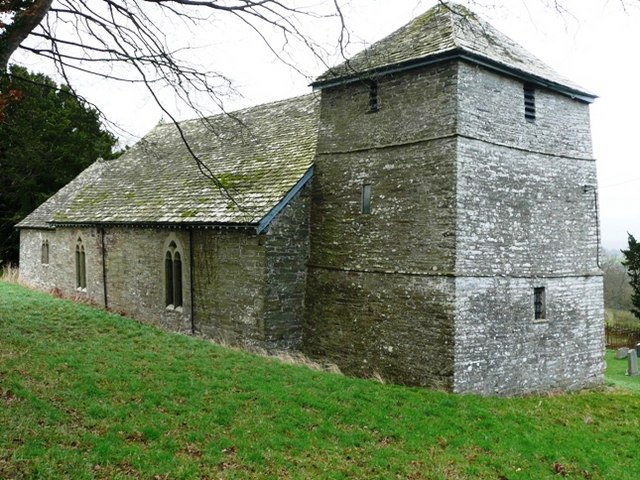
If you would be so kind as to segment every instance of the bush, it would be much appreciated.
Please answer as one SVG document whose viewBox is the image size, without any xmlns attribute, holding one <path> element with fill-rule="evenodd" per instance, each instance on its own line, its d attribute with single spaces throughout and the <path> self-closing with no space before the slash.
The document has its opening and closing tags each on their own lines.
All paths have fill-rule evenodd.
<svg viewBox="0 0 640 480">
<path fill-rule="evenodd" d="M 607 308 L 605 311 L 605 322 L 607 326 L 616 327 L 640 328 L 640 320 L 634 316 L 634 314 L 629 311 L 624 310 L 612 309 Z"/>
</svg>

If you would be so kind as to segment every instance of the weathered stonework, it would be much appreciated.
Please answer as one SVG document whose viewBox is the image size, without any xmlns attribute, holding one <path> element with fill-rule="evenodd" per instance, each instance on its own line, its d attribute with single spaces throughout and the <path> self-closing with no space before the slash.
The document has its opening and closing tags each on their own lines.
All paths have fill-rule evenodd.
<svg viewBox="0 0 640 480">
<path fill-rule="evenodd" d="M 601 383 L 603 371 L 603 329 L 602 284 L 601 277 L 517 278 L 507 277 L 456 277 L 456 291 L 454 392 L 477 392 L 486 395 L 510 395 L 561 389 L 577 389 Z M 546 320 L 534 320 L 533 301 L 533 287 L 546 287 L 547 315 Z"/>
<path fill-rule="evenodd" d="M 195 333 L 245 348 L 296 349 L 334 362 L 346 373 L 464 393 L 508 395 L 590 386 L 602 382 L 604 337 L 596 174 L 591 143 L 588 105 L 595 97 L 562 77 L 463 7 L 438 6 L 315 81 L 318 94 L 260 106 L 207 120 L 183 122 L 182 130 L 226 192 L 201 175 L 172 125 L 160 125 L 119 160 L 96 163 L 21 222 L 21 277 L 38 286 L 88 298 L 101 305 L 173 330 Z M 77 288 L 74 254 L 80 238 L 86 255 L 86 288 Z M 165 284 L 182 284 L 182 305 Z M 43 241 L 49 244 L 48 264 L 40 256 Z M 178 281 L 165 272 L 181 271 Z"/>
<path fill-rule="evenodd" d="M 337 364 L 345 373 L 369 377 L 375 374 L 395 382 L 451 390 L 453 386 L 455 286 L 452 278 L 433 276 L 338 270 L 311 267 L 309 272 L 304 350 L 309 354 L 326 358 Z"/>
<path fill-rule="evenodd" d="M 487 394 L 511 394 L 559 388 L 574 388 L 601 382 L 604 366 L 602 279 L 597 261 L 599 250 L 595 162 L 592 157 L 587 104 L 540 89 L 536 89 L 536 119 L 533 124 L 525 120 L 522 99 L 522 83 L 461 62 L 459 70 L 459 95 L 457 159 L 456 298 L 456 353 L 454 390 L 460 392 L 472 391 Z M 534 321 L 533 292 L 535 287 L 546 287 L 547 318 L 543 321 Z"/>
<path fill-rule="evenodd" d="M 451 277 L 455 264 L 456 193 L 455 180 L 456 65 L 452 63 L 429 69 L 380 78 L 378 84 L 380 110 L 374 113 L 367 113 L 369 89 L 366 84 L 358 83 L 322 90 L 321 119 L 312 198 L 311 227 L 311 250 L 306 312 L 305 349 L 310 354 L 327 356 L 345 371 L 362 375 L 377 374 L 400 382 L 450 389 L 453 384 L 453 324 L 455 285 Z M 361 214 L 361 186 L 371 184 L 371 214 Z"/>
<path fill-rule="evenodd" d="M 307 185 L 299 194 L 275 219 L 266 234 L 259 235 L 238 231 L 199 230 L 193 231 L 194 253 L 194 274 L 195 322 L 196 330 L 206 336 L 234 345 L 272 349 L 292 348 L 299 344 L 301 337 L 301 323 L 308 252 L 308 224 L 309 198 Z"/>
<path fill-rule="evenodd" d="M 308 245 L 309 186 L 306 186 L 274 220 L 265 235 L 257 235 L 240 231 L 160 229 L 123 227 L 32 229 L 21 229 L 21 245 L 20 274 L 23 279 L 41 288 L 58 290 L 65 295 L 84 297 L 110 309 L 175 331 L 199 333 L 234 345 L 272 349 L 291 348 L 300 344 Z M 183 305 L 179 308 L 165 307 L 164 260 L 167 247 L 171 241 L 176 242 L 182 258 Z M 76 288 L 75 249 L 78 237 L 82 239 L 86 252 L 87 288 Z M 42 264 L 39 252 L 44 239 L 50 242 L 50 264 Z M 190 286 L 193 279 L 193 306 Z"/>
<path fill-rule="evenodd" d="M 303 321 L 309 251 L 309 234 L 310 198 L 311 184 L 307 184 L 300 192 L 297 198 L 284 209 L 274 221 L 267 232 L 264 244 L 266 258 L 265 289 L 264 344 L 265 348 L 287 349 L 300 347 L 303 334 Z"/>
</svg>

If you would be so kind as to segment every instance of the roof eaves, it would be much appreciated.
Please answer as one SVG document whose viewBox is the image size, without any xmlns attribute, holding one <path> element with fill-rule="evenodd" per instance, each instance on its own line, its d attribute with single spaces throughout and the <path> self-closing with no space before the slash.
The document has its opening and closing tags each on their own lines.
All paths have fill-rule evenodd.
<svg viewBox="0 0 640 480">
<path fill-rule="evenodd" d="M 49 224 L 43 225 L 32 225 L 24 224 L 23 222 L 19 222 L 19 223 L 14 225 L 14 228 L 20 230 L 25 230 L 29 229 L 34 230 L 54 230 L 55 226 Z"/>
<path fill-rule="evenodd" d="M 494 61 L 483 56 L 471 53 L 467 51 L 463 51 L 459 54 L 459 58 L 497 72 L 509 75 L 519 79 L 557 92 L 575 99 L 583 101 L 587 103 L 592 103 L 598 96 L 585 90 L 581 90 L 553 81 L 544 78 L 516 68 L 505 65 L 499 62 Z"/>
<path fill-rule="evenodd" d="M 439 53 L 418 59 L 414 59 L 396 64 L 388 65 L 383 66 L 352 73 L 338 77 L 314 81 L 309 85 L 315 89 L 319 89 L 337 86 L 355 82 L 360 80 L 364 77 L 372 77 L 392 74 L 401 72 L 451 60 L 459 59 L 462 49 L 450 49 Z"/>
<path fill-rule="evenodd" d="M 251 230 L 256 228 L 256 223 L 210 222 L 121 222 L 97 221 L 93 222 L 81 221 L 76 222 L 62 221 L 53 221 L 49 223 L 54 227 L 112 227 L 145 228 L 177 228 L 200 229 L 236 229 Z"/>
<path fill-rule="evenodd" d="M 372 69 L 347 75 L 341 77 L 317 81 L 310 84 L 314 89 L 320 89 L 349 84 L 361 80 L 364 76 L 372 77 L 392 74 L 423 67 L 452 60 L 464 60 L 533 84 L 544 87 L 562 94 L 591 104 L 598 96 L 586 91 L 573 88 L 518 69 L 470 52 L 463 48 L 457 47 L 437 54 L 392 65 Z"/>
<path fill-rule="evenodd" d="M 289 191 L 278 204 L 275 205 L 259 222 L 256 227 L 256 233 L 260 234 L 266 231 L 272 221 L 291 201 L 307 182 L 312 178 L 314 171 L 314 166 L 312 165 L 294 186 Z"/>
</svg>

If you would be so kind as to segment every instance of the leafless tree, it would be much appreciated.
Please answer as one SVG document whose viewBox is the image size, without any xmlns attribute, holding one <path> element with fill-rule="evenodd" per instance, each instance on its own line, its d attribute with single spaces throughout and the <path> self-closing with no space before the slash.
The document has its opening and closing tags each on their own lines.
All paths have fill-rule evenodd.
<svg viewBox="0 0 640 480">
<path fill-rule="evenodd" d="M 296 70 L 296 63 L 287 56 L 287 49 L 295 44 L 302 45 L 322 62 L 328 52 L 308 34 L 303 25 L 306 19 L 325 21 L 335 29 L 337 51 L 343 55 L 350 37 L 339 5 L 347 0 L 195 0 L 0 0 L 0 75 L 7 75 L 7 64 L 18 49 L 51 61 L 68 85 L 73 86 L 69 74 L 73 69 L 104 79 L 143 85 L 167 118 L 175 124 L 184 139 L 180 126 L 169 109 L 158 96 L 158 91 L 167 86 L 173 90 L 176 98 L 198 115 L 204 117 L 199 99 L 206 97 L 224 111 L 224 98 L 233 91 L 233 85 L 222 72 L 206 71 L 182 61 L 178 49 L 168 41 L 164 20 L 195 26 L 205 24 L 222 17 L 234 19 L 252 30 L 279 59 Z M 536 0 L 558 15 L 570 15 L 569 0 Z M 221 188 L 215 176 L 184 141 L 202 172 Z M 498 6 L 500 0 L 465 0 L 469 6 Z M 617 0 L 624 8 L 639 4 L 640 0 Z M 0 107 L 11 98 L 10 92 L 0 92 Z M 428 6 L 423 0 L 414 0 L 417 9 Z M 275 30 L 278 34 L 277 39 L 264 33 Z"/>
<path fill-rule="evenodd" d="M 175 46 L 170 45 L 165 31 L 167 20 L 188 27 L 207 23 L 224 16 L 233 18 L 250 28 L 281 61 L 295 69 L 296 65 L 287 55 L 287 48 L 295 44 L 302 45 L 320 60 L 325 59 L 327 53 L 323 46 L 313 40 L 304 29 L 303 20 L 308 19 L 325 21 L 337 29 L 337 42 L 341 47 L 348 42 L 348 34 L 337 0 L 332 0 L 329 7 L 302 1 L 293 2 L 286 0 L 0 0 L 0 75 L 7 75 L 9 61 L 18 49 L 51 61 L 66 83 L 72 87 L 69 73 L 73 70 L 96 76 L 102 79 L 143 85 L 162 111 L 177 127 L 189 152 L 196 161 L 201 172 L 222 188 L 217 178 L 198 157 L 184 137 L 179 123 L 157 93 L 163 87 L 170 87 L 178 100 L 204 118 L 197 100 L 205 96 L 224 111 L 224 98 L 233 90 L 233 86 L 222 72 L 204 71 L 182 60 Z M 276 31 L 276 38 L 265 34 L 265 30 Z M 6 102 L 9 98 L 9 92 L 0 92 Z"/>
</svg>

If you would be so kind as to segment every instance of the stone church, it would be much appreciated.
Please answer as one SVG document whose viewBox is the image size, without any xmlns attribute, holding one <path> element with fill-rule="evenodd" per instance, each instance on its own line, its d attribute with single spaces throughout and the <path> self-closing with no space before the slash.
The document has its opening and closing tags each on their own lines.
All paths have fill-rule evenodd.
<svg viewBox="0 0 640 480">
<path fill-rule="evenodd" d="M 104 307 L 175 330 L 197 333 L 238 346 L 297 350 L 335 362 L 346 374 L 367 376 L 376 373 L 390 381 L 460 392 L 507 395 L 555 389 L 574 389 L 602 382 L 604 364 L 602 273 L 599 267 L 599 227 L 595 161 L 591 146 L 589 106 L 596 96 L 564 78 L 470 11 L 455 5 L 440 5 L 315 80 L 312 94 L 201 120 L 159 125 L 118 160 L 97 161 L 19 224 L 21 239 L 20 272 L 23 279 L 38 286 L 88 298 Z M 183 135 L 198 160 L 184 147 Z"/>
</svg>

